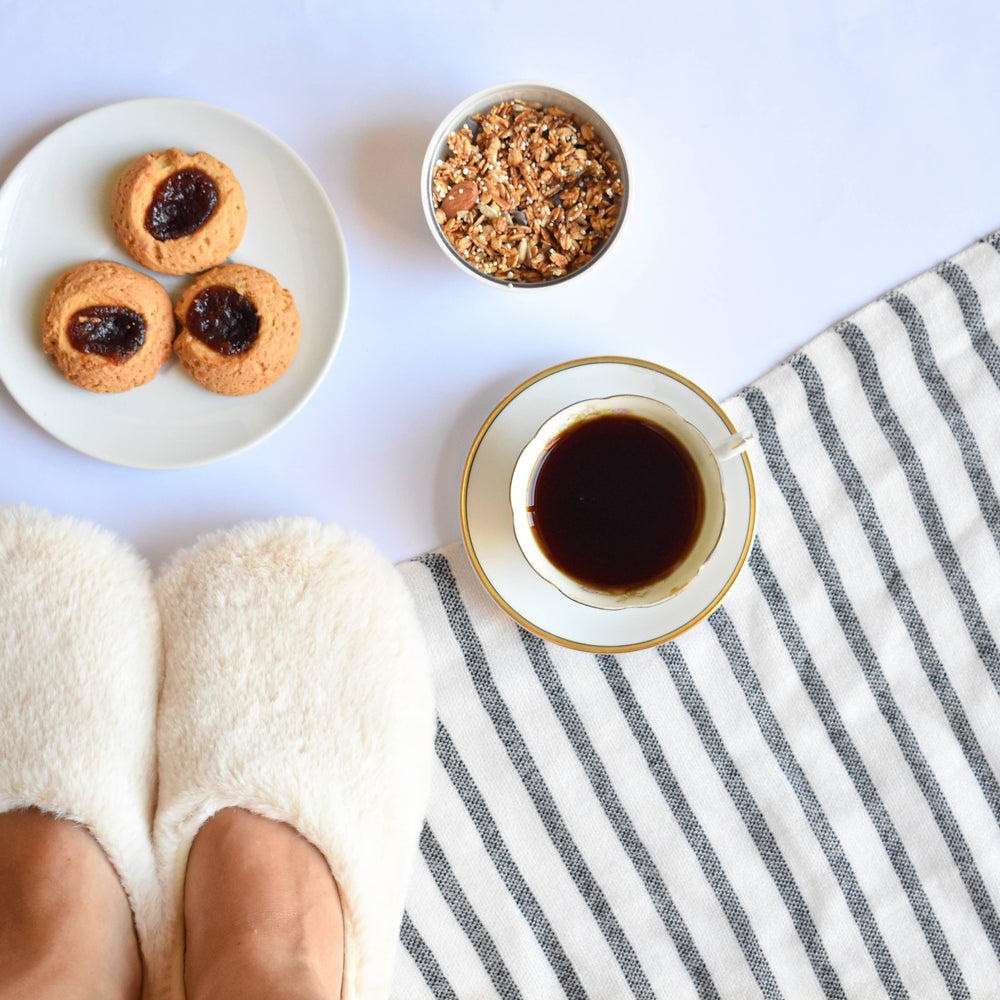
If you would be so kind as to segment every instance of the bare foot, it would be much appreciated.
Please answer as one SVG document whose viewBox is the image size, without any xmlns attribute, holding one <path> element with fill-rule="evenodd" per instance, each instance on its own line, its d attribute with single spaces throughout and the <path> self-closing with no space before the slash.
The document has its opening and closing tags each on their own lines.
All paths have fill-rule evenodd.
<svg viewBox="0 0 1000 1000">
<path fill-rule="evenodd" d="M 340 896 L 323 855 L 291 827 L 240 809 L 224 809 L 210 818 L 198 832 L 189 855 L 185 881 L 185 981 L 188 1000 L 255 997 L 259 1000 L 336 1000 L 341 994 L 344 936 Z"/>
<path fill-rule="evenodd" d="M 133 1000 L 140 995 L 142 966 L 129 904 L 114 869 L 88 830 L 73 823 L 29 808 L 0 814 L 0 1000 L 19 998 L 73 1000 Z"/>
</svg>

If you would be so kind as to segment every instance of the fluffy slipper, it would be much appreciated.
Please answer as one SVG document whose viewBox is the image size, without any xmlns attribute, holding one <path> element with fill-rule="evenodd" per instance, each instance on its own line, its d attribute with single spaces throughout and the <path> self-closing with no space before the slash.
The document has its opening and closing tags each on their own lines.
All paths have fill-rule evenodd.
<svg viewBox="0 0 1000 1000">
<path fill-rule="evenodd" d="M 409 594 L 396 570 L 363 538 L 308 519 L 286 519 L 212 535 L 173 559 L 156 585 L 165 636 L 166 668 L 158 725 L 160 795 L 154 833 L 157 861 L 167 897 L 167 938 L 162 942 L 166 993 L 183 996 L 183 891 L 187 859 L 193 838 L 204 821 L 222 808 L 237 806 L 289 824 L 323 853 L 340 890 L 345 926 L 343 998 L 383 998 L 389 990 L 410 866 L 424 816 L 433 742 L 434 715 L 424 639 Z"/>
<path fill-rule="evenodd" d="M 0 812 L 32 806 L 85 826 L 97 840 L 119 876 L 131 906 L 140 940 L 145 946 L 157 917 L 157 886 L 151 840 L 155 792 L 155 718 L 162 659 L 160 626 L 148 568 L 139 556 L 107 532 L 91 524 L 26 508 L 4 507 L 0 509 Z"/>
</svg>

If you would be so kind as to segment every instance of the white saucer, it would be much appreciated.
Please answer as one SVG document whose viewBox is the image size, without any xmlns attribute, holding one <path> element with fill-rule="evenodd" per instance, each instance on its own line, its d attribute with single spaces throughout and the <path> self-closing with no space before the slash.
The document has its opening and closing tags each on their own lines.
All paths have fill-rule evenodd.
<svg viewBox="0 0 1000 1000">
<path fill-rule="evenodd" d="M 347 254 L 341 230 L 325 192 L 303 161 L 285 144 L 258 125 L 228 110 L 191 100 L 154 97 L 110 105 L 80 116 L 48 135 L 23 158 L 0 189 L 0 325 L 4 338 L 0 359 L 0 377 L 15 400 L 43 429 L 73 448 L 100 459 L 127 466 L 160 469 L 199 465 L 241 451 L 277 429 L 295 414 L 322 381 L 342 337 L 348 302 Z M 121 394 L 96 394 L 70 385 L 41 349 L 40 315 L 46 294 L 61 273 L 88 259 L 109 259 L 140 269 L 118 244 L 110 224 L 110 196 L 119 172 L 138 155 L 175 146 L 191 153 L 204 149 L 231 167 L 245 191 L 248 221 L 245 236 L 231 260 L 268 270 L 294 295 L 303 323 L 299 353 L 284 376 L 262 392 L 242 397 L 217 396 L 195 384 L 176 360 L 168 361 L 151 383 Z M 150 273 L 175 297 L 190 280 Z"/>
<path fill-rule="evenodd" d="M 604 610 L 586 607 L 566 597 L 532 571 L 515 540 L 509 501 L 509 480 L 519 452 L 546 419 L 565 406 L 582 399 L 620 394 L 644 395 L 668 403 L 701 431 L 710 444 L 717 447 L 737 431 L 719 405 L 700 389 L 676 373 L 648 362 L 618 357 L 596 357 L 573 361 L 541 372 L 512 391 L 489 416 L 473 442 L 464 471 L 461 490 L 461 519 L 465 544 L 475 570 L 492 597 L 522 626 L 543 638 L 577 649 L 615 653 L 650 647 L 673 639 L 703 619 L 718 605 L 741 571 L 753 540 L 757 497 L 747 454 L 722 464 L 723 484 L 727 499 L 727 515 L 721 541 L 700 574 L 685 590 L 657 606 L 642 609 Z"/>
</svg>

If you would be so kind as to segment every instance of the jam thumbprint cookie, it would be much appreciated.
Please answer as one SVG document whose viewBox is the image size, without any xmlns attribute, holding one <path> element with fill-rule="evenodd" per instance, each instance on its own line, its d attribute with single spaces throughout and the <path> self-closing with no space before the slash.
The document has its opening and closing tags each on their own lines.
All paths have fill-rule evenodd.
<svg viewBox="0 0 1000 1000">
<path fill-rule="evenodd" d="M 228 166 L 203 151 L 190 156 L 177 148 L 164 151 L 149 153 L 134 160 L 119 177 L 112 199 L 112 225 L 122 246 L 138 263 L 157 272 L 174 275 L 196 273 L 221 264 L 237 248 L 244 234 L 247 216 L 243 190 Z"/>
<path fill-rule="evenodd" d="M 181 328 L 174 343 L 174 350 L 189 373 L 199 384 L 214 392 L 227 395 L 243 395 L 258 392 L 275 382 L 288 368 L 296 354 L 300 337 L 300 317 L 293 298 L 268 272 L 247 265 L 233 264 L 217 268 L 197 278 L 185 292 L 175 308 Z"/>
<path fill-rule="evenodd" d="M 108 393 L 123 392 L 151 381 L 170 355 L 175 326 L 169 294 L 157 281 L 127 266 L 111 261 L 93 260 L 78 265 L 60 277 L 47 297 L 42 314 L 42 345 L 72 384 L 96 392 Z"/>
</svg>

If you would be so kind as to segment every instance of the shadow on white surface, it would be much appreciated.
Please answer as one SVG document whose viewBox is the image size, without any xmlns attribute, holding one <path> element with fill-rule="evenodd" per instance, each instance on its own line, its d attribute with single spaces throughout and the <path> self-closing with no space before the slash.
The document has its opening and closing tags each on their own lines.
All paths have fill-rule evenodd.
<svg viewBox="0 0 1000 1000">
<path fill-rule="evenodd" d="M 436 534 L 442 546 L 461 539 L 460 498 L 461 482 L 466 460 L 475 437 L 493 410 L 511 391 L 533 375 L 549 366 L 550 362 L 540 361 L 535 369 L 518 366 L 477 386 L 474 395 L 469 395 L 455 414 L 440 445 L 435 481 L 434 512 Z"/>
<path fill-rule="evenodd" d="M 429 119 L 426 127 L 414 123 L 420 116 L 414 115 L 402 120 L 388 120 L 362 133 L 357 140 L 357 154 L 354 166 L 354 185 L 357 196 L 357 210 L 372 236 L 388 246 L 393 255 L 404 255 L 410 268 L 425 261 L 432 262 L 439 251 L 428 233 L 420 202 L 420 170 L 427 143 L 434 127 L 433 121 Z"/>
</svg>

